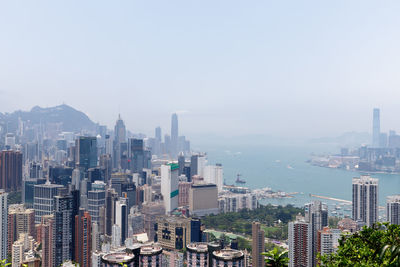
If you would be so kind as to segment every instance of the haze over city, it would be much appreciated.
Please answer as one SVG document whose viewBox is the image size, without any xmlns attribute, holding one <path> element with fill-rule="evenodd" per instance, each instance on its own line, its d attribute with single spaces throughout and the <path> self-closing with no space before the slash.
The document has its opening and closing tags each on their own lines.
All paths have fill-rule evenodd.
<svg viewBox="0 0 400 267">
<path fill-rule="evenodd" d="M 0 112 L 11 112 L 15 110 L 29 110 L 34 106 L 53 106 L 65 103 L 86 113 L 93 120 L 112 127 L 120 112 L 130 131 L 152 134 L 155 126 L 168 127 L 170 114 L 175 112 L 179 114 L 182 132 L 188 134 L 216 134 L 224 136 L 254 134 L 294 137 L 335 136 L 347 131 L 371 132 L 371 111 L 375 106 L 382 109 L 382 129 L 396 128 L 400 123 L 397 115 L 400 111 L 398 103 L 400 78 L 397 73 L 400 63 L 398 30 L 400 22 L 398 2 L 352 1 L 320 2 L 277 1 L 273 2 L 208 1 L 84 1 L 55 2 L 51 1 L 3 1 L 0 6 Z"/>
</svg>

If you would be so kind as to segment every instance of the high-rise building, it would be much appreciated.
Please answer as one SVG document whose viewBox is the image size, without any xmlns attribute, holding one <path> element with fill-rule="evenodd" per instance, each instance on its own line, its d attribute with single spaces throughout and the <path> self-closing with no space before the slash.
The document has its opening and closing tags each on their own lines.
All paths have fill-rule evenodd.
<svg viewBox="0 0 400 267">
<path fill-rule="evenodd" d="M 374 108 L 373 113 L 373 129 L 372 146 L 376 148 L 377 147 L 379 147 L 380 139 L 380 111 L 378 108 Z"/>
<path fill-rule="evenodd" d="M 56 196 L 61 188 L 63 188 L 63 185 L 51 184 L 47 182 L 45 184 L 35 185 L 34 188 L 34 200 L 35 220 L 35 224 L 40 224 L 41 222 L 41 217 L 44 215 L 51 215 L 54 211 L 54 196 Z"/>
<path fill-rule="evenodd" d="M 11 267 L 20 267 L 22 262 L 24 258 L 24 244 L 22 240 L 18 240 L 14 242 L 13 243 L 11 247 L 11 252 L 12 258 Z"/>
<path fill-rule="evenodd" d="M 353 220 L 362 222 L 369 227 L 373 225 L 378 219 L 378 179 L 363 175 L 358 178 L 353 178 L 352 183 L 352 212 Z"/>
<path fill-rule="evenodd" d="M 122 266 L 129 267 L 136 267 L 134 264 L 135 260 L 133 254 L 129 254 L 125 252 L 112 252 L 102 256 L 101 261 L 101 266 L 104 267 L 118 267 Z"/>
<path fill-rule="evenodd" d="M 92 220 L 92 221 L 98 223 L 100 220 L 100 216 L 99 211 L 100 213 L 100 208 L 104 206 L 105 204 L 106 194 L 105 189 L 105 185 L 103 182 L 97 181 L 92 185 L 92 190 L 88 191 L 88 210 L 91 216 Z"/>
<path fill-rule="evenodd" d="M 311 246 L 312 262 L 312 266 L 317 266 L 317 255 L 318 231 L 323 229 L 323 227 L 328 226 L 328 211 L 326 206 L 319 201 L 314 201 L 305 205 L 305 221 L 310 224 L 311 228 L 312 241 Z"/>
<path fill-rule="evenodd" d="M 76 141 L 76 164 L 81 168 L 86 171 L 90 168 L 95 168 L 97 165 L 98 158 L 97 157 L 97 138 L 95 137 L 90 137 L 80 136 Z"/>
<path fill-rule="evenodd" d="M 187 255 L 187 266 L 190 267 L 206 267 L 208 266 L 209 258 L 208 248 L 207 243 L 193 242 L 195 243 L 191 243 L 186 246 L 187 250 L 186 257 Z"/>
<path fill-rule="evenodd" d="M 386 206 L 386 213 L 387 219 L 391 224 L 395 224 L 399 225 L 400 223 L 400 195 L 395 195 L 393 196 L 389 196 L 387 197 Z"/>
<path fill-rule="evenodd" d="M 161 144 L 162 140 L 162 132 L 161 127 L 156 127 L 155 130 L 155 139 L 159 141 Z"/>
<path fill-rule="evenodd" d="M 133 173 L 140 173 L 144 170 L 142 169 L 147 169 L 151 168 L 151 153 L 149 150 L 145 150 L 144 147 L 143 139 L 139 139 L 131 138 L 128 141 L 128 151 L 129 165 L 132 172 Z"/>
<path fill-rule="evenodd" d="M 179 182 L 178 177 L 179 165 L 174 163 L 169 163 L 171 164 L 161 166 L 161 193 L 163 196 L 166 214 L 170 213 L 178 207 Z"/>
<path fill-rule="evenodd" d="M 113 155 L 114 161 L 114 167 L 116 168 L 120 168 L 121 166 L 121 156 L 123 152 L 123 148 L 120 146 L 125 143 L 126 143 L 126 128 L 124 123 L 120 115 L 119 116 L 114 129 L 114 157 Z"/>
<path fill-rule="evenodd" d="M 115 208 L 116 209 L 115 214 L 115 224 L 118 225 L 121 231 L 121 244 L 124 244 L 126 237 L 127 239 L 128 231 L 128 213 L 127 200 L 123 198 L 120 198 L 120 199 L 116 201 Z"/>
<path fill-rule="evenodd" d="M 189 210 L 191 215 L 202 216 L 212 214 L 218 214 L 219 211 L 218 206 L 218 190 L 216 184 L 192 184 L 189 193 Z"/>
<path fill-rule="evenodd" d="M 92 251 L 100 251 L 101 247 L 101 243 L 100 236 L 99 227 L 98 223 L 94 222 L 92 224 Z M 93 261 L 92 262 L 93 264 Z"/>
<path fill-rule="evenodd" d="M 218 189 L 218 192 L 221 192 L 223 189 L 223 168 L 221 164 L 217 164 L 215 165 L 211 165 L 205 166 L 204 171 L 204 180 L 209 183 L 216 184 Z"/>
<path fill-rule="evenodd" d="M 0 232 L 1 230 L 0 237 L 0 259 L 6 259 L 7 257 L 8 234 L 7 232 L 8 228 L 8 193 L 6 193 L 2 188 L 0 191 Z"/>
<path fill-rule="evenodd" d="M 191 242 L 191 218 L 175 217 L 163 216 L 158 218 L 157 217 L 157 222 L 155 228 L 157 231 L 155 241 L 159 242 L 162 247 L 170 249 L 175 249 L 179 250 L 185 248 L 187 244 Z"/>
<path fill-rule="evenodd" d="M 180 152 L 178 156 L 178 159 L 179 171 L 178 175 L 180 175 L 184 174 L 185 162 L 185 157 L 183 153 L 184 152 Z"/>
<path fill-rule="evenodd" d="M 121 143 L 126 142 L 126 128 L 124 122 L 121 118 L 120 113 L 116 122 L 115 129 L 114 127 L 115 140 L 117 144 Z"/>
<path fill-rule="evenodd" d="M 192 182 L 188 182 L 183 181 L 179 182 L 179 184 L 178 189 L 179 187 L 179 199 L 178 203 L 179 207 L 186 206 L 190 205 L 189 204 L 189 201 L 190 191 L 192 184 Z"/>
<path fill-rule="evenodd" d="M 110 155 L 110 157 L 113 153 L 113 143 L 110 135 L 108 134 L 106 134 L 105 137 L 105 154 Z"/>
<path fill-rule="evenodd" d="M 114 224 L 115 216 L 115 202 L 117 201 L 118 197 L 118 193 L 112 188 L 108 188 L 106 191 L 105 210 L 105 234 L 109 236 L 110 238 L 112 235 L 112 228 Z"/>
<path fill-rule="evenodd" d="M 121 227 L 119 225 L 115 224 L 112 227 L 111 245 L 113 248 L 117 248 L 121 246 Z"/>
<path fill-rule="evenodd" d="M 143 203 L 142 208 L 142 213 L 144 216 L 144 224 L 145 232 L 147 233 L 149 240 L 154 240 L 154 238 L 156 234 L 155 223 L 158 217 L 165 215 L 165 207 L 163 203 L 164 202 L 152 202 L 148 203 Z"/>
<path fill-rule="evenodd" d="M 43 215 L 41 218 L 40 230 L 42 249 L 42 266 L 45 267 L 51 267 L 55 266 L 54 261 L 55 260 L 54 255 L 54 243 L 55 239 L 54 234 L 54 216 L 52 215 Z"/>
<path fill-rule="evenodd" d="M 319 254 L 324 255 L 331 254 L 336 252 L 339 245 L 339 241 L 341 237 L 342 231 L 339 229 L 332 229 L 328 227 L 324 227 L 323 229 L 318 231 L 318 248 L 317 250 Z"/>
<path fill-rule="evenodd" d="M 8 216 L 8 253 L 11 253 L 12 244 L 19 239 L 20 234 L 26 233 L 31 236 L 35 236 L 35 215 L 33 209 L 25 209 L 24 204 L 9 205 Z"/>
<path fill-rule="evenodd" d="M 54 203 L 55 206 L 54 211 L 54 250 L 54 262 L 55 266 L 59 266 L 65 261 L 72 259 L 73 243 L 72 235 L 72 231 L 74 224 L 73 216 L 74 200 L 72 196 L 68 195 L 69 196 L 54 196 Z"/>
<path fill-rule="evenodd" d="M 289 244 L 289 267 L 296 267 L 300 266 L 305 267 L 311 267 L 313 263 L 312 256 L 312 231 L 311 224 L 304 221 L 299 220 L 294 222 L 289 222 L 288 230 Z"/>
<path fill-rule="evenodd" d="M 147 266 L 156 267 L 161 267 L 162 265 L 162 253 L 163 249 L 160 245 L 156 244 L 152 244 L 148 245 L 145 245 L 140 248 L 139 265 L 139 267 L 149 267 Z"/>
<path fill-rule="evenodd" d="M 22 153 L 18 151 L 9 150 L 5 151 L 0 151 L 0 188 L 9 191 L 16 191 L 21 189 L 22 185 Z"/>
<path fill-rule="evenodd" d="M 173 113 L 171 119 L 171 154 L 174 158 L 178 153 L 178 139 L 179 135 L 178 130 L 178 118 L 176 113 Z"/>
<path fill-rule="evenodd" d="M 204 169 L 206 165 L 207 160 L 205 155 L 203 154 L 195 154 L 191 156 L 190 173 L 190 177 L 188 177 L 188 182 L 192 181 L 192 177 L 195 175 L 199 175 L 200 177 L 204 177 Z"/>
<path fill-rule="evenodd" d="M 223 249 L 218 251 L 214 251 L 212 254 L 212 265 L 213 267 L 226 266 L 233 266 L 244 267 L 245 265 L 244 254 L 242 251 L 231 249 Z"/>
<path fill-rule="evenodd" d="M 253 222 L 252 225 L 252 261 L 253 267 L 264 267 L 265 265 L 264 257 L 261 253 L 265 252 L 265 235 L 264 231 L 260 229 L 260 223 L 258 222 Z"/>
<path fill-rule="evenodd" d="M 75 216 L 75 242 L 74 246 L 75 250 L 75 257 L 74 261 L 78 263 L 82 267 L 91 267 L 91 255 L 92 251 L 91 247 L 92 243 L 91 226 L 92 225 L 91 218 L 89 213 L 81 209 L 78 215 Z"/>
</svg>

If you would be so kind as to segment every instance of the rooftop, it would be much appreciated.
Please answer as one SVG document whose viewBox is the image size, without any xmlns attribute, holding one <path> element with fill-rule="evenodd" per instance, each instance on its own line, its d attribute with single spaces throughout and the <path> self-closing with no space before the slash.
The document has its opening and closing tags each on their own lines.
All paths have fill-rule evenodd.
<svg viewBox="0 0 400 267">
<path fill-rule="evenodd" d="M 128 254 L 124 252 L 114 252 L 116 253 L 111 253 L 107 254 L 102 257 L 103 260 L 112 263 L 117 263 L 117 264 L 121 263 L 125 263 L 133 260 L 134 256 L 133 254 Z"/>
</svg>

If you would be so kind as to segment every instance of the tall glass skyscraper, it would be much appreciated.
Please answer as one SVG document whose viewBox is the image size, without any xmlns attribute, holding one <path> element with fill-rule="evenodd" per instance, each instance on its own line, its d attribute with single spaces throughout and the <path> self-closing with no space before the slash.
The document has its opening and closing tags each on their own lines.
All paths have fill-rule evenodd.
<svg viewBox="0 0 400 267">
<path fill-rule="evenodd" d="M 380 110 L 377 108 L 376 107 L 373 111 L 373 135 L 372 146 L 375 147 L 379 147 L 380 139 Z"/>
<path fill-rule="evenodd" d="M 178 128 L 178 118 L 176 113 L 173 113 L 171 119 L 171 155 L 175 157 L 178 153 L 178 135 L 179 137 Z"/>
<path fill-rule="evenodd" d="M 76 163 L 82 168 L 86 171 L 90 168 L 95 168 L 97 165 L 97 138 L 95 137 L 88 137 L 80 136 L 76 141 L 77 160 Z"/>
</svg>

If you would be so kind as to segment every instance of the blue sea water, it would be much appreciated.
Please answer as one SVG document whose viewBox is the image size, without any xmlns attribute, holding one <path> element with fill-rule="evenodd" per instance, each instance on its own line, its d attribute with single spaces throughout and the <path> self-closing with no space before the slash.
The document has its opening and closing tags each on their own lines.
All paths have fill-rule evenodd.
<svg viewBox="0 0 400 267">
<path fill-rule="evenodd" d="M 298 192 L 294 198 L 289 198 L 269 200 L 267 202 L 278 204 L 293 204 L 297 206 L 302 206 L 306 203 L 315 198 L 311 198 L 309 194 L 314 194 L 351 201 L 352 189 L 352 177 L 360 177 L 360 173 L 350 171 L 313 166 L 306 162 L 311 157 L 311 153 L 338 153 L 338 148 L 333 146 L 320 145 L 274 146 L 244 145 L 234 145 L 214 145 L 204 149 L 208 155 L 208 159 L 210 163 L 221 163 L 224 168 L 224 177 L 226 184 L 233 184 L 236 178 L 236 174 L 240 173 L 247 183 L 244 185 L 252 189 L 270 187 L 275 191 L 280 190 L 287 192 Z M 371 174 L 374 178 L 379 178 L 379 202 L 381 206 L 385 205 L 386 197 L 390 195 L 400 194 L 400 175 L 394 174 Z M 334 201 L 320 200 L 330 205 L 337 204 Z"/>
</svg>

